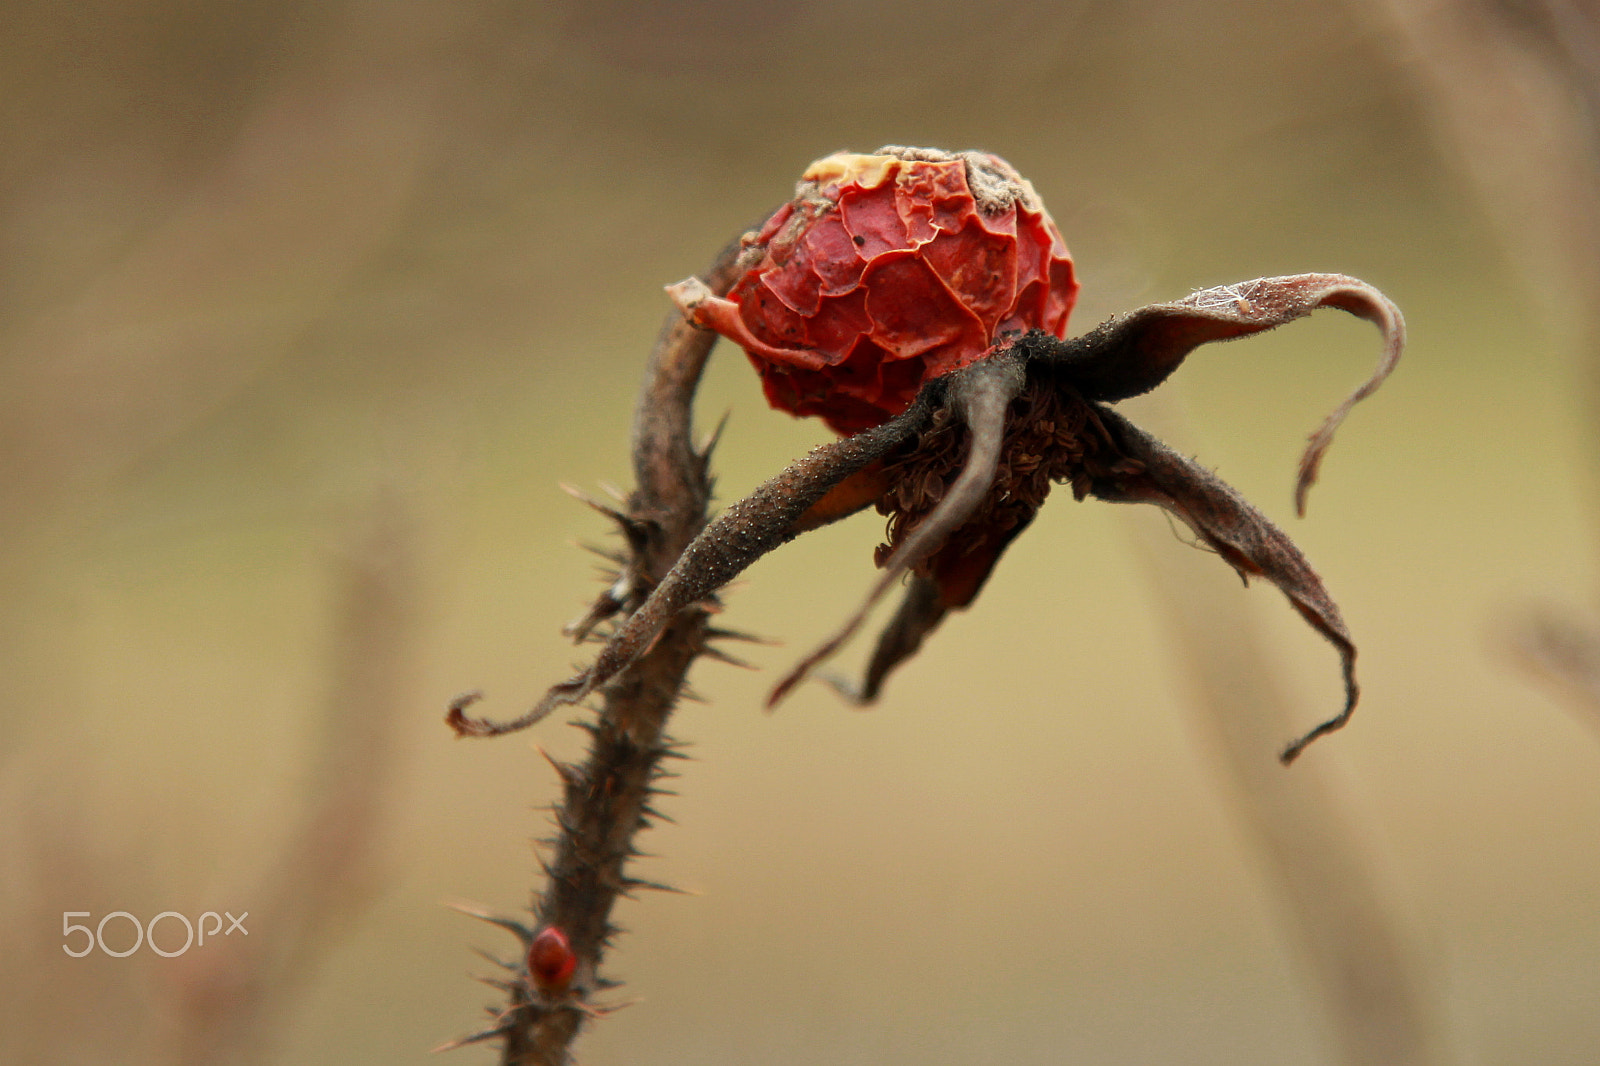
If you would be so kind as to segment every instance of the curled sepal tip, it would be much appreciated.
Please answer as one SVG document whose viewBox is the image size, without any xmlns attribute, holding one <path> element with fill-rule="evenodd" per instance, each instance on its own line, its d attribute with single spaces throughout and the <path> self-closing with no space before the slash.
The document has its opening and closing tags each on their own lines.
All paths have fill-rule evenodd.
<svg viewBox="0 0 1600 1066">
<path fill-rule="evenodd" d="M 1307 494 L 1335 432 L 1354 405 L 1372 394 L 1396 367 L 1405 343 L 1405 322 L 1399 308 L 1375 287 L 1347 275 L 1318 273 L 1266 278 L 1202 290 L 1178 301 L 1150 305 L 1112 318 L 1084 336 L 1066 343 L 1058 357 L 1087 399 L 1112 403 L 1148 392 L 1166 380 L 1195 348 L 1207 343 L 1235 339 L 1274 329 L 1327 306 L 1343 310 L 1374 324 L 1383 335 L 1383 349 L 1374 372 L 1312 433 L 1299 465 L 1295 491 L 1296 512 L 1304 516 Z"/>
<path fill-rule="evenodd" d="M 1375 288 L 1359 280 L 1338 275 L 1309 275 L 1310 278 L 1326 278 L 1329 282 L 1319 295 L 1317 305 L 1339 308 L 1373 323 L 1383 334 L 1383 350 L 1376 368 L 1366 381 L 1326 418 L 1324 422 L 1311 436 L 1300 463 L 1296 486 L 1295 499 L 1297 514 L 1304 516 L 1307 492 L 1316 479 L 1319 466 L 1337 428 L 1355 405 L 1375 392 L 1397 365 L 1405 344 L 1405 325 L 1403 315 L 1396 305 Z M 1292 760 L 1298 750 L 1292 748 L 1284 754 L 1284 762 Z"/>
<path fill-rule="evenodd" d="M 587 696 L 594 686 L 588 680 L 592 674 L 592 669 L 568 681 L 552 687 L 542 700 L 521 717 L 505 722 L 497 722 L 486 719 L 470 717 L 466 713 L 467 708 L 482 700 L 485 695 L 480 691 L 469 692 L 452 700 L 445 720 L 458 737 L 492 737 L 522 730 L 539 722 L 558 706 L 578 702 Z"/>
</svg>

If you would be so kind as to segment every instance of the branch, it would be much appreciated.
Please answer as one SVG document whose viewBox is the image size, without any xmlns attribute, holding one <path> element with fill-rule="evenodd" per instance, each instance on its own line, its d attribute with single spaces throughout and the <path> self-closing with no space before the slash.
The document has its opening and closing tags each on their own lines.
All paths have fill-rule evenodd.
<svg viewBox="0 0 1600 1066">
<path fill-rule="evenodd" d="M 629 877 L 623 868 L 636 851 L 633 837 L 657 817 L 651 805 L 663 760 L 675 755 L 664 729 L 693 662 L 709 648 L 709 615 L 702 601 L 677 612 L 651 646 L 601 690 L 602 708 L 596 720 L 582 724 L 593 738 L 585 764 L 556 764 L 565 786 L 546 863 L 547 884 L 532 902 L 533 927 L 505 919 L 487 919 L 515 934 L 522 943 L 522 957 L 506 966 L 510 979 L 488 982 L 506 991 L 508 1002 L 488 1028 L 446 1046 L 453 1047 L 497 1038 L 503 1041 L 502 1063 L 556 1065 L 570 1062 L 569 1048 L 586 1019 L 600 1012 L 592 997 L 615 984 L 598 975 L 604 952 L 616 931 L 609 918 L 618 895 L 658 886 Z M 696 450 L 692 437 L 692 400 L 716 334 L 690 325 L 674 310 L 651 353 L 633 424 L 633 464 L 638 485 L 617 517 L 628 538 L 624 575 L 595 608 L 600 615 L 635 613 L 706 523 L 710 496 L 709 449 Z M 725 294 L 741 270 L 741 243 L 735 242 L 717 258 L 704 280 L 712 291 Z M 570 965 L 551 955 L 570 952 Z M 621 602 L 605 603 L 621 589 Z M 452 715 L 460 719 L 461 700 Z M 538 957 L 530 968 L 529 950 Z"/>
</svg>

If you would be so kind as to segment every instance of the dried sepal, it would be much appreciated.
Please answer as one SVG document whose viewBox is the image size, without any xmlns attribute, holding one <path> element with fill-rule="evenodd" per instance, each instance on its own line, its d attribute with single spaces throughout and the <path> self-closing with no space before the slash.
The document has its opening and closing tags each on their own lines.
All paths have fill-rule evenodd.
<svg viewBox="0 0 1600 1066">
<path fill-rule="evenodd" d="M 995 466 L 972 461 L 989 450 L 974 443 L 970 416 L 953 424 L 963 435 L 937 433 L 923 437 L 914 456 L 867 471 L 885 494 L 879 508 L 893 516 L 885 572 L 858 613 L 778 684 L 768 702 L 774 704 L 856 631 L 872 604 L 908 569 L 917 568 L 901 606 L 880 636 L 860 686 L 826 678 L 845 698 L 859 705 L 875 700 L 888 673 L 914 653 L 949 610 L 969 604 L 1006 546 L 1028 523 L 1054 481 L 1071 482 L 1075 496 L 1157 504 L 1173 511 L 1243 574 L 1265 577 L 1283 590 L 1303 616 L 1340 651 L 1346 694 L 1343 711 L 1286 749 L 1282 761 L 1292 761 L 1309 742 L 1344 725 L 1355 707 L 1354 645 L 1331 597 L 1291 540 L 1221 481 L 1140 431 L 1104 405 L 1154 388 L 1199 345 L 1267 331 L 1324 307 L 1338 307 L 1375 323 L 1383 333 L 1384 351 L 1373 374 L 1313 434 L 1300 466 L 1296 497 L 1300 508 L 1334 430 L 1354 404 L 1371 393 L 1393 369 L 1405 339 L 1400 311 L 1371 285 L 1340 275 L 1317 274 L 1263 279 L 1196 293 L 1183 300 L 1146 307 L 1114 319 L 1068 343 L 1035 331 L 997 347 L 987 360 L 950 375 L 949 405 L 958 401 L 963 378 L 1002 358 L 1034 374 L 1003 427 L 1007 480 L 997 480 Z M 965 447 L 958 504 L 944 497 L 954 456 Z M 938 505 L 925 513 L 917 511 L 919 492 Z"/>
<path fill-rule="evenodd" d="M 711 596 L 761 556 L 798 535 L 797 521 L 835 486 L 916 434 L 944 392 L 941 384 L 925 389 L 915 404 L 899 416 L 869 430 L 820 446 L 723 512 L 698 535 L 642 605 L 610 638 L 591 667 L 551 689 L 527 714 L 506 723 L 468 717 L 465 710 L 482 697 L 478 692 L 453 700 L 446 720 L 459 736 L 495 736 L 529 727 L 559 706 L 579 702 L 645 653 L 678 612 Z"/>
<path fill-rule="evenodd" d="M 1347 724 L 1360 694 L 1354 671 L 1356 648 L 1337 607 L 1321 580 L 1292 540 L 1224 481 L 1108 409 L 1103 414 L 1125 452 L 1143 467 L 1140 472 L 1096 480 L 1091 490 L 1094 497 L 1111 502 L 1156 504 L 1182 521 L 1244 578 L 1263 577 L 1279 588 L 1313 628 L 1335 646 L 1341 658 L 1346 703 L 1340 712 L 1288 746 L 1279 757 L 1286 764 L 1292 762 L 1310 742 Z"/>
<path fill-rule="evenodd" d="M 852 684 L 837 675 L 817 675 L 853 706 L 865 707 L 875 702 L 889 673 L 920 650 L 923 642 L 941 623 L 949 611 L 938 584 L 927 576 L 913 573 L 895 613 L 880 633 L 859 684 Z"/>
<path fill-rule="evenodd" d="M 947 376 L 948 400 L 967 426 L 970 443 L 962 470 L 932 512 L 908 534 L 884 564 L 882 574 L 862 604 L 836 633 L 800 662 L 776 685 L 767 699 L 768 708 L 775 706 L 820 663 L 836 652 L 863 623 L 872 607 L 903 575 L 942 549 L 951 536 L 963 527 L 992 491 L 1005 437 L 1008 408 L 1021 391 L 1026 377 L 1021 361 L 1007 349 Z"/>
<path fill-rule="evenodd" d="M 1339 406 L 1310 437 L 1299 466 L 1295 495 L 1297 512 L 1304 515 L 1306 495 L 1338 426 L 1356 403 L 1371 395 L 1396 366 L 1406 340 L 1403 316 L 1396 305 L 1374 287 L 1358 279 L 1338 274 L 1304 274 L 1260 279 L 1199 291 L 1179 301 L 1151 305 L 1114 317 L 1087 334 L 1059 346 L 1044 341 L 1086 400 L 1115 402 L 1148 392 L 1163 382 L 1195 348 L 1205 343 L 1240 338 L 1273 329 L 1325 307 L 1339 308 L 1375 324 L 1383 334 L 1383 351 L 1372 375 Z"/>
</svg>

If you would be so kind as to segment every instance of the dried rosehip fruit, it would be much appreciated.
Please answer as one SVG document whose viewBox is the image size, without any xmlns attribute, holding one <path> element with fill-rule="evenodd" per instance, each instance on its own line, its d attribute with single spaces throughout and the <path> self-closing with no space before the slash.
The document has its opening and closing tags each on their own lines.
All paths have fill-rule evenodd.
<svg viewBox="0 0 1600 1066">
<path fill-rule="evenodd" d="M 909 587 L 878 641 L 859 686 L 834 685 L 858 705 L 876 699 L 888 674 L 917 651 L 950 611 L 969 606 L 1008 544 L 1027 526 L 1054 485 L 1069 484 L 1075 497 L 1164 507 L 1243 577 L 1268 579 L 1339 653 L 1345 687 L 1344 708 L 1282 751 L 1287 764 L 1312 741 L 1346 725 L 1356 705 L 1355 644 L 1322 580 L 1288 537 L 1214 474 L 1129 423 L 1111 405 L 1157 388 L 1200 345 L 1266 332 L 1328 306 L 1369 320 L 1383 332 L 1384 350 L 1374 371 L 1310 436 L 1295 484 L 1299 512 L 1337 427 L 1393 371 L 1405 343 L 1404 317 L 1390 300 L 1366 282 L 1336 273 L 1271 277 L 1205 290 L 1116 316 L 1071 342 L 1061 337 L 1078 289 L 1065 247 L 1030 186 L 993 155 L 885 147 L 871 156 L 835 155 L 812 164 L 793 201 L 718 262 L 706 281 L 691 278 L 667 289 L 688 321 L 739 342 L 762 374 L 768 397 L 781 410 L 821 416 L 845 438 L 816 448 L 706 525 L 584 672 L 550 688 L 530 711 L 509 723 L 466 717 L 475 694 L 454 701 L 446 720 L 460 735 L 495 736 L 536 724 L 558 706 L 579 702 L 641 660 L 681 611 L 704 603 L 756 559 L 803 533 L 872 507 L 890 518 L 888 542 L 877 555 L 882 573 L 860 610 L 778 684 L 768 702 L 774 704 L 855 633 L 879 599 L 903 580 Z M 672 322 L 652 363 L 650 401 L 641 406 L 636 460 L 645 484 L 662 485 L 649 463 L 682 477 L 688 398 L 710 345 Z M 608 591 L 579 630 L 625 606 Z M 631 537 L 643 517 L 616 515 Z M 643 555 L 627 564 L 643 576 Z"/>
<path fill-rule="evenodd" d="M 760 374 L 771 406 L 798 415 L 818 415 L 834 430 L 848 435 L 904 412 L 925 382 L 977 361 L 1004 332 L 1040 329 L 1062 338 L 1078 289 L 1067 247 L 1031 185 L 996 155 L 889 146 L 869 155 L 838 153 L 811 164 L 797 187 L 795 199 L 778 210 L 756 235 L 751 253 L 761 256 L 723 300 L 692 281 L 668 289 L 697 324 L 715 330 L 742 346 Z"/>
<path fill-rule="evenodd" d="M 540 991 L 548 994 L 564 992 L 569 984 L 577 966 L 577 958 L 566 935 L 559 929 L 552 926 L 540 931 L 529 947 L 527 961 L 529 974 L 534 984 Z"/>
</svg>

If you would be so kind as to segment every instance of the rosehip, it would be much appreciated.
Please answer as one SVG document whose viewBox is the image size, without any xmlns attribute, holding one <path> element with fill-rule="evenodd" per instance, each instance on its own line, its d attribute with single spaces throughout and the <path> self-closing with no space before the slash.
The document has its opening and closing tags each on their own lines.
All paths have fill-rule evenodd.
<svg viewBox="0 0 1600 1066">
<path fill-rule="evenodd" d="M 529 948 L 527 960 L 529 973 L 534 985 L 542 992 L 549 994 L 565 991 L 575 971 L 578 961 L 567 937 L 560 929 L 552 926 L 542 929 L 533 940 Z"/>
<path fill-rule="evenodd" d="M 889 146 L 871 155 L 838 153 L 808 167 L 792 201 L 773 214 L 753 240 L 761 256 L 723 300 L 691 281 L 669 290 L 693 321 L 739 343 L 759 371 L 771 406 L 798 415 L 816 415 L 840 433 L 855 433 L 905 411 L 925 382 L 977 361 L 1004 332 L 1040 329 L 1062 338 L 1078 289 L 1067 247 L 1031 185 L 996 155 Z"/>
</svg>

